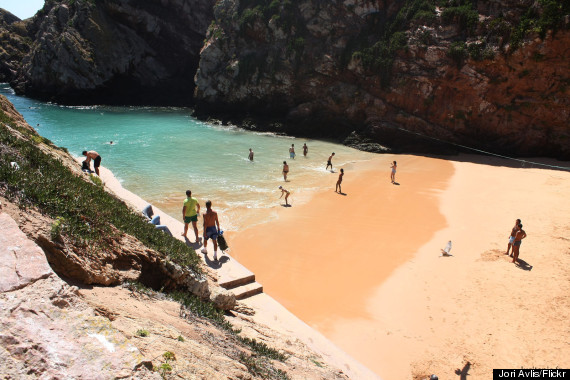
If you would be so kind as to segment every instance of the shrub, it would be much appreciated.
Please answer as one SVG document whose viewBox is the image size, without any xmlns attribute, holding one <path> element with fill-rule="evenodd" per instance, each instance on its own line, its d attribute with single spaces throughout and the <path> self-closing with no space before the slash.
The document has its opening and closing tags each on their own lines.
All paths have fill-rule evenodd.
<svg viewBox="0 0 570 380">
<path fill-rule="evenodd" d="M 148 331 L 143 329 L 140 329 L 136 331 L 135 335 L 141 337 L 148 337 L 150 335 Z"/>
<path fill-rule="evenodd" d="M 456 42 L 452 43 L 448 50 L 447 54 L 452 60 L 456 62 L 457 66 L 460 67 L 465 59 L 469 56 L 469 54 L 467 50 L 465 42 L 461 41 Z"/>
<path fill-rule="evenodd" d="M 473 9 L 471 5 L 463 5 L 455 7 L 450 7 L 445 9 L 442 13 L 442 19 L 445 24 L 457 23 L 461 30 L 466 32 L 469 34 L 473 33 L 478 23 L 479 15 L 477 11 Z"/>
<path fill-rule="evenodd" d="M 33 141 L 17 138 L 4 125 L 0 125 L 0 146 L 5 145 L 11 148 L 0 155 L 0 187 L 5 191 L 5 196 L 23 207 L 33 207 L 55 219 L 61 216 L 65 221 L 65 225 L 60 232 L 69 236 L 72 241 L 99 251 L 107 249 L 116 235 L 121 232 L 135 237 L 149 248 L 154 249 L 178 264 L 189 267 L 196 272 L 201 273 L 200 260 L 192 248 L 188 247 L 184 243 L 157 230 L 145 221 L 142 216 L 130 209 L 123 201 L 108 193 L 100 186 L 95 185 L 74 174 L 62 163 L 39 149 L 36 144 L 40 142 L 37 138 Z M 20 167 L 18 171 L 9 170 L 11 161 L 17 161 Z M 25 129 L 20 130 L 26 135 L 38 136 Z M 7 119 L 6 115 L 1 111 L 0 119 Z M 120 232 L 114 231 L 113 226 Z"/>
<path fill-rule="evenodd" d="M 60 238 L 62 230 L 63 230 L 64 226 L 65 219 L 62 217 L 57 217 L 55 221 L 52 223 L 50 233 L 52 241 L 53 240 Z"/>
</svg>

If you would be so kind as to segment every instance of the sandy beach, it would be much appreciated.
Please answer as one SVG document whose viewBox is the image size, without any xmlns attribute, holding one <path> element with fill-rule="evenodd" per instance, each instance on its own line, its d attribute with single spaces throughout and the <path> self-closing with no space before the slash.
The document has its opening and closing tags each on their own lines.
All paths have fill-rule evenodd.
<svg viewBox="0 0 570 380">
<path fill-rule="evenodd" d="M 570 331 L 566 318 L 570 311 L 570 231 L 569 172 L 527 166 L 515 161 L 466 155 L 448 159 L 382 155 L 369 162 L 346 167 L 342 195 L 333 192 L 338 173 L 331 175 L 330 190 L 316 194 L 310 202 L 296 207 L 293 193 L 293 208 L 280 208 L 277 219 L 235 234 L 231 240 L 232 254 L 244 265 L 254 272 L 267 293 L 351 355 L 385 379 L 421 379 L 433 373 L 444 379 L 465 375 L 481 378 L 491 378 L 493 368 L 548 367 L 568 368 L 570 364 Z M 516 218 L 520 218 L 528 235 L 521 247 L 520 261 L 516 266 L 505 253 L 508 236 Z M 392 160 L 398 160 L 397 186 L 389 182 L 389 167 Z M 449 239 L 453 242 L 452 257 L 438 257 Z"/>
</svg>

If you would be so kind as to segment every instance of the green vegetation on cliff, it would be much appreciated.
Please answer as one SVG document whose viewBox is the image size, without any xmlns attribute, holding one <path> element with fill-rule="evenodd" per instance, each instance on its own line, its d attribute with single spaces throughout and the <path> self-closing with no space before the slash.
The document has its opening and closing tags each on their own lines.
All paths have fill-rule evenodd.
<svg viewBox="0 0 570 380">
<path fill-rule="evenodd" d="M 60 161 L 40 149 L 37 144 L 44 143 L 51 145 L 49 141 L 29 130 L 17 127 L 8 116 L 0 109 L 0 191 L 9 199 L 20 205 L 21 208 L 34 207 L 57 221 L 52 229 L 52 235 L 65 235 L 77 244 L 85 247 L 93 254 L 109 248 L 113 239 L 124 233 L 133 236 L 150 248 L 154 249 L 177 263 L 189 267 L 200 274 L 199 258 L 193 250 L 182 242 L 157 230 L 142 217 L 133 211 L 122 201 L 105 191 L 103 187 L 92 180 L 88 181 L 74 174 Z M 9 129 L 9 127 L 17 130 L 29 139 L 16 137 Z"/>
</svg>

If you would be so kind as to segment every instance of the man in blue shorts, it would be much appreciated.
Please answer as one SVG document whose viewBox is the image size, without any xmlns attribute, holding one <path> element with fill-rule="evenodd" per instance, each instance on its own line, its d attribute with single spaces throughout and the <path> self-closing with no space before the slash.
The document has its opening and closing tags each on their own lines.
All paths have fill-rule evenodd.
<svg viewBox="0 0 570 380">
<path fill-rule="evenodd" d="M 201 251 L 202 253 L 207 254 L 207 245 L 208 239 L 212 238 L 214 249 L 214 261 L 217 261 L 217 239 L 220 229 L 217 212 L 213 211 L 211 208 L 212 203 L 209 199 L 206 203 L 207 212 L 203 215 L 203 231 L 204 245 Z"/>
<path fill-rule="evenodd" d="M 196 242 L 198 242 L 198 230 L 197 225 L 198 215 L 200 211 L 200 206 L 197 199 L 193 197 L 191 190 L 187 190 L 186 193 L 187 198 L 184 201 L 183 211 L 182 209 L 184 224 L 184 231 L 182 235 L 183 237 L 187 238 L 187 232 L 189 223 L 192 222 L 192 223 L 196 238 Z"/>
</svg>

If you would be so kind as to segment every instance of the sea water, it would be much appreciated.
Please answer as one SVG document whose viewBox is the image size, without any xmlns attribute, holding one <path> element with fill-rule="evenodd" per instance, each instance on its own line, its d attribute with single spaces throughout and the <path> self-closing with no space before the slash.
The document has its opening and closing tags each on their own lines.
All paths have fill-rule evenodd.
<svg viewBox="0 0 570 380">
<path fill-rule="evenodd" d="M 8 98 L 31 126 L 58 146 L 67 148 L 72 155 L 80 157 L 83 150 L 95 150 L 102 156 L 102 165 L 110 169 L 126 189 L 136 194 L 179 220 L 186 189 L 191 189 L 203 207 L 206 200 L 213 201 L 213 208 L 219 212 L 222 228 L 226 230 L 239 230 L 274 217 L 282 203 L 280 185 L 291 191 L 290 200 L 295 208 L 307 202 L 315 191 L 326 188 L 333 190 L 338 175 L 325 170 L 327 158 L 334 151 L 333 164 L 336 172 L 351 163 L 371 159 L 371 154 L 329 142 L 247 131 L 233 126 L 224 126 L 199 121 L 191 116 L 191 109 L 163 107 L 66 106 L 43 102 L 16 95 L 8 84 L 0 84 L 0 93 Z M 283 160 L 290 165 L 289 182 L 284 182 L 282 174 Z M 290 159 L 289 151 L 291 144 L 295 145 L 296 159 Z M 254 162 L 248 160 L 249 147 L 254 150 Z M 307 157 L 303 156 L 303 142 L 310 148 Z"/>
</svg>

